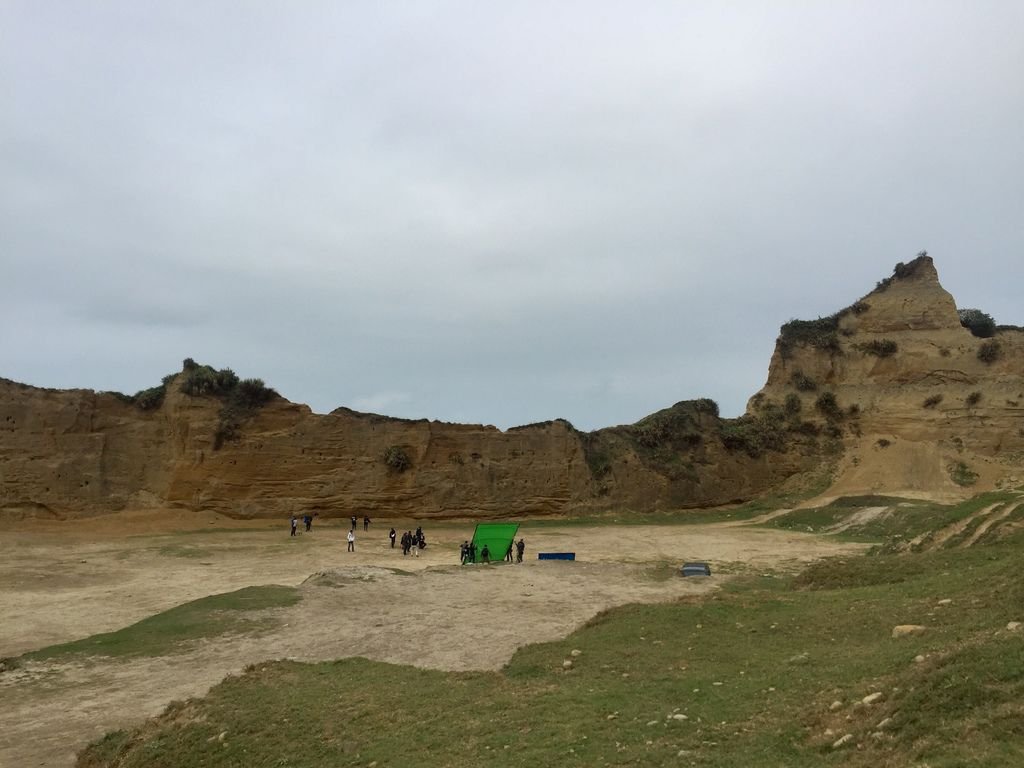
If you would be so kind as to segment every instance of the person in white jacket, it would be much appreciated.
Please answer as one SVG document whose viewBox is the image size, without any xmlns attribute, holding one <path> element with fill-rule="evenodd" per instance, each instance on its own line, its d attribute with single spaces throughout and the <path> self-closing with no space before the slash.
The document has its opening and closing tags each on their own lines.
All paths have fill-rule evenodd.
<svg viewBox="0 0 1024 768">
<path fill-rule="evenodd" d="M 347 535 L 347 552 L 354 552 L 355 550 L 354 546 L 355 542 L 355 535 L 354 530 L 350 530 Z"/>
</svg>

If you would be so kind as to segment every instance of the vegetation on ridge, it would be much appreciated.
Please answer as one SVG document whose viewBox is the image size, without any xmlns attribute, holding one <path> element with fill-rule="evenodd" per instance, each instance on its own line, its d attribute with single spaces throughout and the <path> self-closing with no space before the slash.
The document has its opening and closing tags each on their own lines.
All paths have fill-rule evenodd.
<svg viewBox="0 0 1024 768">
<path fill-rule="evenodd" d="M 187 650 L 185 642 L 235 632 L 263 631 L 276 626 L 276 620 L 265 615 L 251 616 L 252 612 L 293 605 L 301 599 L 295 587 L 270 585 L 245 588 L 231 592 L 211 595 L 180 605 L 149 617 L 117 631 L 94 635 L 83 639 L 48 647 L 26 654 L 23 658 L 37 661 L 72 656 L 106 656 L 113 657 L 162 656 Z"/>
<path fill-rule="evenodd" d="M 840 320 L 851 314 L 858 316 L 870 311 L 870 304 L 867 300 L 872 295 L 886 290 L 894 281 L 914 277 L 925 264 L 931 264 L 931 260 L 926 251 L 921 251 L 914 259 L 907 263 L 897 263 L 893 271 L 893 275 L 878 282 L 874 291 L 861 299 L 831 315 L 813 320 L 801 320 L 793 319 L 782 325 L 777 342 L 777 347 L 783 359 L 790 359 L 795 348 L 801 346 L 809 347 L 835 355 L 843 354 L 840 339 Z M 884 357 L 895 352 L 895 348 L 890 348 L 891 342 L 881 342 L 884 346 L 868 348 L 868 353 Z M 846 330 L 846 336 L 853 331 Z"/>
</svg>

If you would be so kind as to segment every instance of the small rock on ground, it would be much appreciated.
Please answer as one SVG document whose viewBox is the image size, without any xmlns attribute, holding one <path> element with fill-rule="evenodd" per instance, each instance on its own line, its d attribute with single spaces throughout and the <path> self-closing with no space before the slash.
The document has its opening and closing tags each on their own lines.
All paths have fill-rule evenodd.
<svg viewBox="0 0 1024 768">
<path fill-rule="evenodd" d="M 843 747 L 853 741 L 853 734 L 846 734 L 840 738 L 833 743 L 832 746 L 833 749 L 838 749 Z"/>
<path fill-rule="evenodd" d="M 911 625 L 898 625 L 893 628 L 892 633 L 892 638 L 897 638 L 920 634 L 926 631 L 927 627 L 920 625 Z"/>
</svg>

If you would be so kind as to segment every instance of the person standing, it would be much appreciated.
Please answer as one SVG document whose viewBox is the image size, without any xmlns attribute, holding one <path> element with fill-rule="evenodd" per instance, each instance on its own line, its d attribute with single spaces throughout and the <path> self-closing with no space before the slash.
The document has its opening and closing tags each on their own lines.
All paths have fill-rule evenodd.
<svg viewBox="0 0 1024 768">
<path fill-rule="evenodd" d="M 469 543 L 469 562 L 475 564 L 476 562 L 477 549 L 476 544 L 474 540 Z"/>
<path fill-rule="evenodd" d="M 357 523 L 357 519 L 355 515 L 352 515 L 350 519 L 351 525 L 351 529 L 353 532 L 356 528 Z"/>
<path fill-rule="evenodd" d="M 524 539 L 521 538 L 516 544 L 517 554 L 517 563 L 522 563 L 525 549 L 525 544 Z"/>
<path fill-rule="evenodd" d="M 460 546 L 460 562 L 462 565 L 466 564 L 469 554 L 469 546 L 468 541 L 464 541 Z"/>
<path fill-rule="evenodd" d="M 391 548 L 395 548 L 396 538 L 396 531 L 392 526 L 389 533 L 390 544 Z"/>
<path fill-rule="evenodd" d="M 347 552 L 354 552 L 355 550 L 354 546 L 355 542 L 355 535 L 354 530 L 350 530 L 347 535 Z"/>
<path fill-rule="evenodd" d="M 490 560 L 490 553 L 488 545 L 484 544 L 482 549 L 480 553 L 481 557 L 481 562 L 485 564 L 489 564 Z"/>
<path fill-rule="evenodd" d="M 297 518 L 293 515 L 290 522 L 291 529 L 290 536 L 295 537 L 297 534 Z"/>
<path fill-rule="evenodd" d="M 366 515 L 364 515 L 363 522 L 363 528 L 364 532 L 368 531 L 368 529 L 370 522 L 370 518 Z"/>
<path fill-rule="evenodd" d="M 305 532 L 310 532 L 313 519 L 309 514 L 303 515 L 303 521 L 305 528 Z"/>
<path fill-rule="evenodd" d="M 514 540 L 511 540 L 508 545 L 508 547 L 505 556 L 505 561 L 510 563 L 513 562 L 513 554 Z"/>
</svg>

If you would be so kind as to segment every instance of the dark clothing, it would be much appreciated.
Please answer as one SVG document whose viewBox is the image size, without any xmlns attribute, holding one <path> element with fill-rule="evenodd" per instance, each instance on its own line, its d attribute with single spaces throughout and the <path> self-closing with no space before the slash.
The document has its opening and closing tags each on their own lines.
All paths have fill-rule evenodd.
<svg viewBox="0 0 1024 768">
<path fill-rule="evenodd" d="M 354 515 L 350 518 L 351 526 L 351 530 L 355 530 L 356 529 L 357 519 Z"/>
<path fill-rule="evenodd" d="M 523 557 L 525 549 L 525 543 L 522 539 L 516 544 L 517 554 L 517 562 L 519 563 L 523 562 Z"/>
<path fill-rule="evenodd" d="M 364 531 L 368 531 L 369 523 L 370 525 L 370 520 L 368 516 L 364 516 L 363 523 L 363 525 Z"/>
<path fill-rule="evenodd" d="M 513 545 L 514 544 L 510 543 L 505 556 L 505 560 L 508 562 L 513 562 Z"/>
<path fill-rule="evenodd" d="M 305 526 L 305 530 L 308 532 L 311 531 L 312 520 L 313 520 L 311 516 L 307 515 L 303 517 L 303 522 Z"/>
<path fill-rule="evenodd" d="M 396 531 L 392 527 L 389 533 L 390 543 L 391 548 L 395 548 L 396 538 Z"/>
<path fill-rule="evenodd" d="M 481 556 L 481 561 L 484 563 L 490 563 L 490 552 L 488 546 L 485 544 L 480 554 Z"/>
<path fill-rule="evenodd" d="M 297 526 L 297 521 L 294 517 L 291 520 L 291 529 L 290 536 L 296 536 Z"/>
</svg>

